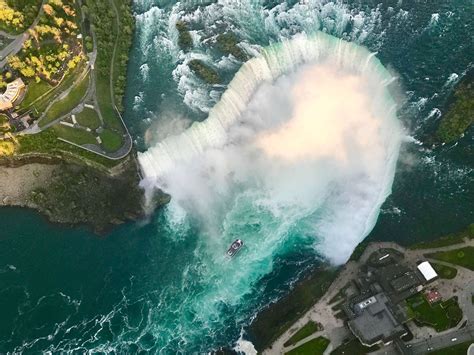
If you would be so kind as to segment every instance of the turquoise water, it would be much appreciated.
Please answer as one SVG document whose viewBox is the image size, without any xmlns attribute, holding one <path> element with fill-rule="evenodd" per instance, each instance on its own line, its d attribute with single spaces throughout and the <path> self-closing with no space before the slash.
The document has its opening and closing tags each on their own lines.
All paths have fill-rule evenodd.
<svg viewBox="0 0 474 355">
<path fill-rule="evenodd" d="M 471 223 L 474 218 L 474 159 L 472 130 L 456 145 L 430 151 L 416 144 L 416 140 L 431 130 L 444 110 L 446 99 L 453 85 L 473 63 L 473 44 L 468 39 L 474 28 L 469 1 L 432 2 L 428 5 L 386 0 L 380 7 L 369 1 L 358 1 L 343 5 L 314 1 L 305 10 L 290 2 L 286 7 L 273 2 L 231 2 L 224 8 L 212 4 L 195 13 L 198 2 L 184 2 L 178 7 L 169 1 L 135 1 L 138 27 L 130 65 L 126 117 L 139 146 L 145 149 L 145 131 L 164 133 L 184 129 L 191 121 L 204 119 L 227 86 L 207 87 L 179 64 L 190 58 L 198 57 L 217 66 L 227 84 L 241 65 L 237 61 L 222 59 L 222 55 L 212 45 L 213 36 L 227 26 L 237 33 L 249 54 L 279 39 L 304 31 L 308 32 L 323 28 L 330 34 L 365 45 L 399 78 L 404 103 L 399 114 L 413 139 L 403 147 L 391 195 L 384 204 L 376 226 L 368 238 L 398 241 L 404 243 L 434 237 Z M 250 285 L 250 292 L 231 302 L 218 298 L 226 293 L 226 284 L 219 283 L 224 275 L 209 271 L 210 264 L 201 255 L 210 255 L 199 220 L 182 221 L 166 211 L 157 211 L 147 222 L 122 226 L 106 237 L 98 237 L 82 229 L 50 225 L 34 212 L 17 209 L 1 209 L 0 218 L 0 352 L 28 350 L 84 350 L 128 352 L 143 350 L 166 353 L 204 351 L 222 346 L 232 346 L 257 310 L 286 291 L 291 283 L 319 262 L 311 240 L 297 229 L 275 253 L 261 260 L 259 278 Z M 177 39 L 172 26 L 178 17 L 192 22 L 193 35 L 203 44 L 190 54 L 179 53 L 176 46 Z M 231 278 L 241 264 L 222 265 Z M 259 229 L 258 220 L 250 227 Z M 249 228 L 244 220 L 242 228 Z"/>
</svg>

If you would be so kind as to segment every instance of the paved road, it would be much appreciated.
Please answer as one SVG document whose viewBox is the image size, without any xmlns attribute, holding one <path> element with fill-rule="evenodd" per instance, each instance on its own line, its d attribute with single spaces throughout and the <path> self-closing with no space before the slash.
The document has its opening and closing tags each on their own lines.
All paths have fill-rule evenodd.
<svg viewBox="0 0 474 355">
<path fill-rule="evenodd" d="M 461 343 L 469 341 L 474 341 L 474 325 L 471 325 L 464 328 L 442 335 L 407 345 L 405 353 L 408 354 L 426 354 L 432 351 L 441 349 L 455 345 Z M 457 339 L 454 341 L 451 339 Z"/>
</svg>

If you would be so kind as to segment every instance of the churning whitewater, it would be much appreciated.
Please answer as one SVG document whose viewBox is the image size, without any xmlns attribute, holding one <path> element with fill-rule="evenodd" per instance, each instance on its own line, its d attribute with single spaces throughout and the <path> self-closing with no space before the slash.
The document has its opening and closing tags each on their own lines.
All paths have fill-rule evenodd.
<svg viewBox="0 0 474 355">
<path fill-rule="evenodd" d="M 216 260 L 233 237 L 248 238 L 246 258 L 262 259 L 273 254 L 288 235 L 290 229 L 298 229 L 301 237 L 313 237 L 316 250 L 334 263 L 343 263 L 358 243 L 370 232 L 376 221 L 380 206 L 390 192 L 402 134 L 396 115 L 396 106 L 387 87 L 395 80 L 374 55 L 362 47 L 319 32 L 313 36 L 298 35 L 292 39 L 265 49 L 261 55 L 246 62 L 237 73 L 219 102 L 210 112 L 206 121 L 194 124 L 182 134 L 168 137 L 138 157 L 145 176 L 144 186 L 159 188 L 171 194 L 170 218 L 193 218 L 199 221 Z"/>
<path fill-rule="evenodd" d="M 195 253 L 202 292 L 184 307 L 194 315 L 194 322 L 208 324 L 218 318 L 224 307 L 236 307 L 263 276 L 271 272 L 274 258 L 302 244 L 311 244 L 317 254 L 335 264 L 345 263 L 354 248 L 373 228 L 381 205 L 390 193 L 402 135 L 401 127 L 396 115 L 396 105 L 388 90 L 393 78 L 374 55 L 362 47 L 320 32 L 310 37 L 300 35 L 269 48 L 243 65 L 205 121 L 194 124 L 181 134 L 169 136 L 138 156 L 144 175 L 143 183 L 148 189 L 159 188 L 173 197 L 167 208 L 168 223 L 178 233 L 189 225 L 199 226 L 199 239 Z M 244 239 L 245 247 L 237 257 L 230 261 L 224 256 L 228 245 L 237 238 Z M 184 320 L 180 325 L 182 337 L 189 340 Z M 197 327 L 193 322 L 188 330 Z"/>
</svg>

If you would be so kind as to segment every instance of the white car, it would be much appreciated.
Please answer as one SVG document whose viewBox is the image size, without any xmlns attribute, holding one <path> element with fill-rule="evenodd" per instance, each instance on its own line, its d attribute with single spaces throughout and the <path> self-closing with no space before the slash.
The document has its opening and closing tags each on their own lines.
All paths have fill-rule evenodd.
<svg viewBox="0 0 474 355">
<path fill-rule="evenodd" d="M 457 341 L 457 340 L 456 336 L 455 338 L 452 338 L 451 341 L 453 342 Z"/>
</svg>

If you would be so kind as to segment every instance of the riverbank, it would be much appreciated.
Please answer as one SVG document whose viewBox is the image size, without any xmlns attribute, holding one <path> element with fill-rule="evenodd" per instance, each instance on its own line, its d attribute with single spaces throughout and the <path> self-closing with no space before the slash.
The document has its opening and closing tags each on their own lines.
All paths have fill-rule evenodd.
<svg viewBox="0 0 474 355">
<path fill-rule="evenodd" d="M 364 242 L 354 251 L 353 255 L 345 265 L 331 273 L 321 268 L 314 270 L 312 274 L 298 283 L 286 296 L 273 304 L 259 314 L 249 328 L 250 335 L 257 350 L 269 354 L 280 354 L 291 349 L 292 347 L 285 348 L 284 343 L 300 328 L 310 320 L 321 323 L 325 327 L 314 336 L 323 335 L 332 339 L 331 349 L 335 348 L 351 337 L 342 320 L 336 315 L 337 311 L 332 308 L 338 302 L 340 293 L 348 283 L 356 274 L 356 270 L 367 261 L 368 256 L 374 251 L 383 248 L 390 248 L 400 251 L 413 265 L 417 261 L 427 257 L 431 261 L 436 263 L 436 260 L 430 259 L 430 253 L 441 250 L 454 250 L 466 245 L 472 245 L 474 236 L 474 225 L 472 224 L 465 229 L 448 238 L 442 237 L 436 239 L 430 243 L 416 244 L 409 247 L 403 247 L 393 242 Z M 456 290 L 463 290 L 462 286 L 472 281 L 471 275 L 467 269 L 458 268 L 458 274 L 455 280 L 441 278 L 437 286 L 442 294 L 448 298 L 458 295 L 461 301 L 461 306 L 467 319 L 471 319 L 473 309 L 471 303 L 464 300 L 460 291 L 456 293 Z M 423 328 L 423 332 L 411 329 L 413 333 L 421 333 L 435 336 L 436 332 Z M 308 296 L 312 297 L 313 301 L 310 305 L 307 301 Z M 287 312 L 290 306 L 292 312 Z M 267 320 L 271 318 L 271 324 Z M 421 334 L 418 340 L 422 339 Z"/>
<path fill-rule="evenodd" d="M 28 157 L 23 159 L 8 160 L 4 159 L 0 161 L 0 177 L 2 181 L 0 188 L 0 206 L 11 206 L 32 208 L 44 215 L 52 222 L 66 224 L 85 225 L 97 233 L 104 233 L 115 225 L 121 224 L 127 221 L 137 220 L 145 217 L 144 202 L 144 191 L 139 187 L 140 179 L 135 158 L 131 155 L 119 165 L 105 172 L 85 165 L 76 164 L 66 160 Z M 164 195 L 158 195 L 155 199 L 155 203 L 159 206 L 168 202 L 169 198 Z"/>
</svg>

